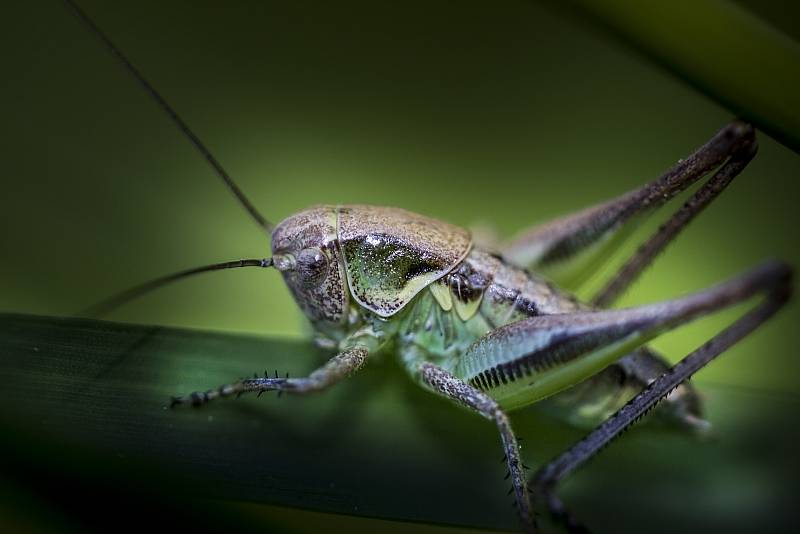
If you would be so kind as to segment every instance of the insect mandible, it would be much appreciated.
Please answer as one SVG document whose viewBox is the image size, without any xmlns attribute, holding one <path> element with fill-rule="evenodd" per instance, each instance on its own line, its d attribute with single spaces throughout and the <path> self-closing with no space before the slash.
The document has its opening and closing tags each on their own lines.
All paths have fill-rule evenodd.
<svg viewBox="0 0 800 534">
<path fill-rule="evenodd" d="M 276 390 L 300 395 L 325 389 L 361 368 L 372 354 L 391 344 L 413 378 L 426 388 L 474 410 L 497 424 L 523 528 L 535 530 L 531 503 L 538 500 L 570 528 L 579 526 L 554 493 L 556 484 L 662 398 L 668 397 L 660 410 L 662 416 L 688 426 L 704 426 L 699 398 L 690 386 L 681 384 L 706 363 L 761 324 L 785 303 L 790 291 L 791 268 L 781 263 L 768 263 L 708 290 L 663 303 L 620 310 L 606 310 L 648 264 L 748 163 L 757 150 L 752 126 L 735 120 L 659 179 L 612 201 L 536 228 L 513 241 L 493 247 L 478 246 L 464 229 L 396 208 L 355 205 L 316 206 L 300 212 L 274 227 L 260 216 L 208 152 L 206 156 L 261 226 L 272 230 L 272 257 L 228 262 L 180 273 L 138 287 L 105 303 L 97 311 L 108 309 L 172 280 L 208 270 L 246 266 L 273 267 L 280 271 L 298 304 L 315 328 L 318 343 L 336 353 L 330 361 L 305 378 L 252 378 L 174 399 L 174 404 L 202 404 L 219 397 Z M 584 440 L 528 479 L 523 469 L 519 449 L 506 412 L 543 399 L 567 402 L 577 391 L 605 408 L 596 417 L 604 422 Z M 585 304 L 550 282 L 571 278 L 606 254 L 615 234 L 642 214 L 657 208 L 708 174 L 708 180 L 631 259 L 593 301 Z M 671 369 L 645 343 L 659 334 L 698 317 L 759 295 L 766 296 L 763 303 Z M 643 391 L 632 398 L 617 395 L 619 388 Z"/>
</svg>

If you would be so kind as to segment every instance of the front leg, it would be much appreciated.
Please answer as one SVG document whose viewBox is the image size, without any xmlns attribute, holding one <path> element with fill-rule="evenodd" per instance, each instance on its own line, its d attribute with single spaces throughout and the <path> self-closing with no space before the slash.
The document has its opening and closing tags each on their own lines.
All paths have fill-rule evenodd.
<svg viewBox="0 0 800 534">
<path fill-rule="evenodd" d="M 422 363 L 419 369 L 423 383 L 434 391 L 476 411 L 485 417 L 495 422 L 499 430 L 515 496 L 517 508 L 524 530 L 532 533 L 536 531 L 534 519 L 530 505 L 530 500 L 518 444 L 508 417 L 495 400 L 447 372 L 443 369 L 431 363 Z"/>
<path fill-rule="evenodd" d="M 173 397 L 171 407 L 176 405 L 187 404 L 198 406 L 205 404 L 214 399 L 240 395 L 246 392 L 255 392 L 259 394 L 269 391 L 289 392 L 295 394 L 305 394 L 323 390 L 337 383 L 360 369 L 365 363 L 370 352 L 364 345 L 355 345 L 334 356 L 326 364 L 312 372 L 308 377 L 298 378 L 262 377 L 255 377 L 201 392 L 195 392 L 182 397 Z"/>
</svg>

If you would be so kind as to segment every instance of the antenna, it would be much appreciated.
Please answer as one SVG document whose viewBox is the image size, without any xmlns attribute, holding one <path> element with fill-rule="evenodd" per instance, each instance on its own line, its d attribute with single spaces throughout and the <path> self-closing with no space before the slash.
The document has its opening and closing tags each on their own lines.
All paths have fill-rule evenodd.
<svg viewBox="0 0 800 534">
<path fill-rule="evenodd" d="M 189 269 L 168 275 L 153 279 L 123 291 L 104 300 L 78 313 L 77 315 L 87 317 L 99 317 L 107 314 L 121 306 L 147 293 L 184 278 L 198 274 L 211 271 L 244 267 L 260 267 L 264 268 L 273 266 L 273 258 L 263 259 L 244 259 L 213 264 Z"/>
<path fill-rule="evenodd" d="M 72 0 L 64 0 L 67 5 L 82 22 L 87 26 L 89 30 L 99 38 L 111 53 L 150 95 L 167 114 L 181 131 L 201 154 L 259 226 L 269 234 L 275 226 L 265 219 L 240 189 L 215 157 L 171 106 L 121 51 L 79 6 Z"/>
</svg>

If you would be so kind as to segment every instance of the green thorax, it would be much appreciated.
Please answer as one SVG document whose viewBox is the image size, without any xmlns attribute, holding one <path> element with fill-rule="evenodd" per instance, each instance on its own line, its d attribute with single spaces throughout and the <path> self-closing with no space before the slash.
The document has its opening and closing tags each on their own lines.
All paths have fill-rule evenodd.
<svg viewBox="0 0 800 534">
<path fill-rule="evenodd" d="M 396 324 L 387 324 L 396 340 L 397 349 L 406 364 L 411 367 L 423 360 L 430 361 L 452 372 L 456 372 L 460 357 L 473 342 L 495 328 L 540 314 L 564 313 L 579 308 L 579 303 L 570 295 L 560 291 L 549 283 L 503 261 L 498 257 L 479 249 L 473 249 L 464 260 L 449 273 L 431 284 L 396 319 Z"/>
</svg>

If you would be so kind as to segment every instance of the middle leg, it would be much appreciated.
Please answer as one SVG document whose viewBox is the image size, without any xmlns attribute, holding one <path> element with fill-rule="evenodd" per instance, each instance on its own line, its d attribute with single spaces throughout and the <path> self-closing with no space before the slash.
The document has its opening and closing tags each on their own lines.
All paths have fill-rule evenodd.
<svg viewBox="0 0 800 534">
<path fill-rule="evenodd" d="M 527 486 L 518 444 L 507 415 L 492 398 L 449 373 L 440 367 L 430 363 L 424 363 L 419 366 L 419 371 L 422 382 L 435 392 L 459 403 L 476 411 L 481 415 L 495 422 L 500 434 L 515 497 L 516 506 L 525 532 L 536 532 L 535 522 L 530 505 L 530 498 Z"/>
</svg>

